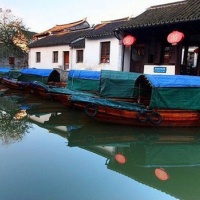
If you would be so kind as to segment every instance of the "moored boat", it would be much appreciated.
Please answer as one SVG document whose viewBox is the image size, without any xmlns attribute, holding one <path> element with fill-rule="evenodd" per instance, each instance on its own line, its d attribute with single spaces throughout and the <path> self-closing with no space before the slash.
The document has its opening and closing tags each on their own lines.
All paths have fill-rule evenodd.
<svg viewBox="0 0 200 200">
<path fill-rule="evenodd" d="M 0 79 L 8 74 L 10 70 L 11 72 L 12 68 L 6 67 L 0 67 Z"/>
<path fill-rule="evenodd" d="M 63 104 L 63 105 L 71 107 L 72 106 L 71 97 L 72 95 L 76 95 L 80 96 L 85 95 L 93 97 L 95 96 L 95 94 L 82 91 L 68 89 L 67 87 L 62 87 L 64 88 L 60 87 L 61 88 L 55 87 L 47 87 L 46 90 L 46 97 L 47 95 L 50 99 L 55 100 Z"/>
<path fill-rule="evenodd" d="M 195 126 L 200 126 L 200 104 L 199 100 L 200 96 L 200 77 L 193 76 L 169 75 L 140 75 L 135 82 L 136 94 L 138 102 L 132 103 L 124 102 L 102 98 L 93 98 L 86 96 L 82 96 L 72 95 L 71 99 L 75 106 L 83 107 L 86 114 L 99 121 L 120 124 L 140 126 L 180 126 L 184 127 Z"/>
<path fill-rule="evenodd" d="M 20 90 L 24 87 L 26 83 L 19 80 L 19 77 L 22 75 L 21 70 L 16 69 L 12 69 L 14 70 L 10 70 L 6 75 L 5 73 L 5 77 L 4 75 L 1 80 L 2 84 L 9 88 L 10 89 L 15 89 Z"/>
<path fill-rule="evenodd" d="M 135 101 L 134 93 L 135 87 L 134 89 L 134 84 L 136 79 L 140 74 L 136 73 L 124 72 L 109 70 L 94 71 L 84 70 L 69 70 L 68 82 L 67 87 L 61 88 L 52 87 L 48 89 L 48 94 L 54 99 L 59 101 L 63 104 L 68 106 L 71 105 L 71 96 L 76 95 L 81 96 L 85 96 L 95 98 L 103 97 L 104 98 L 119 100 L 120 101 L 131 102 Z"/>
<path fill-rule="evenodd" d="M 46 89 L 46 94 L 52 99 L 58 101 L 64 105 L 67 106 L 71 106 L 72 104 L 70 100 L 71 95 L 75 94 L 79 95 L 83 95 L 86 94 L 90 96 L 95 96 L 98 94 L 100 82 L 100 72 L 96 71 L 80 70 L 70 70 L 68 76 L 67 86 L 65 87 L 56 87 L 48 86 Z"/>
<path fill-rule="evenodd" d="M 33 82 L 34 81 L 38 81 L 44 84 L 53 83 L 59 83 L 60 85 L 60 75 L 58 71 L 53 69 L 40 69 L 32 68 L 29 68 L 25 69 L 16 69 L 10 70 L 6 76 L 2 77 L 2 83 L 8 87 L 8 88 L 15 89 L 21 89 L 19 90 L 25 89 L 29 88 L 29 83 Z M 38 89 L 37 87 L 37 89 L 36 92 Z"/>
</svg>

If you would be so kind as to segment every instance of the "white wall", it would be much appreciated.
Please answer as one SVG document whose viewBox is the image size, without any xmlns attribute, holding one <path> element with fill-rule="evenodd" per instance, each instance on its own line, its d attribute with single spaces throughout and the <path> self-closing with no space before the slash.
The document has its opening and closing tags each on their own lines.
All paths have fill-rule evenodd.
<svg viewBox="0 0 200 200">
<path fill-rule="evenodd" d="M 87 70 L 100 71 L 101 69 L 122 71 L 121 70 L 122 66 L 122 45 L 119 44 L 119 40 L 113 36 L 112 37 L 108 37 L 103 39 L 86 39 L 85 44 L 85 49 L 75 49 L 71 48 L 67 45 L 59 46 L 47 47 L 31 48 L 29 54 L 29 68 L 59 68 L 63 69 L 63 52 L 66 51 L 70 51 L 69 56 L 69 69 Z M 110 63 L 100 63 L 100 52 L 101 42 L 107 42 L 110 41 Z M 76 63 L 76 51 L 79 50 L 83 50 L 83 63 Z M 53 51 L 58 51 L 58 63 L 53 63 Z M 40 63 L 36 63 L 36 52 L 41 52 L 41 61 Z"/>
<path fill-rule="evenodd" d="M 68 45 L 64 45 L 62 46 L 44 47 L 32 48 L 30 49 L 29 54 L 29 68 L 41 68 L 45 69 L 60 68 L 62 65 L 62 70 L 63 68 L 64 59 L 63 52 L 66 51 L 70 51 L 70 47 Z M 53 51 L 58 51 L 58 63 L 53 63 Z M 36 63 L 36 52 L 41 52 L 41 61 L 40 63 Z M 70 63 L 70 59 L 71 55 L 69 55 L 69 61 Z"/>
<path fill-rule="evenodd" d="M 85 68 L 84 59 L 85 61 L 84 57 L 84 53 L 85 49 L 80 49 L 82 48 L 78 49 L 79 48 L 75 49 L 71 48 L 70 57 L 71 55 L 70 60 L 71 60 L 69 68 L 70 69 L 84 70 Z M 77 63 L 77 50 L 83 50 L 83 63 Z"/>
<path fill-rule="evenodd" d="M 110 37 L 102 39 L 90 39 L 86 38 L 85 42 L 84 59 L 84 68 L 87 70 L 91 70 L 98 71 L 102 69 L 111 70 L 121 70 L 121 65 L 122 51 L 122 47 L 123 46 L 119 45 L 119 40 L 113 36 L 111 37 Z M 101 42 L 109 42 L 110 40 L 110 63 L 100 63 L 100 52 Z"/>
</svg>

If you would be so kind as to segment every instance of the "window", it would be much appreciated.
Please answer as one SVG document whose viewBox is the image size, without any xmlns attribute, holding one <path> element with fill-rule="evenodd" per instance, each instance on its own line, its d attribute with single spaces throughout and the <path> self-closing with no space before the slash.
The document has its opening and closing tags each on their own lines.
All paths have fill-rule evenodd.
<svg viewBox="0 0 200 200">
<path fill-rule="evenodd" d="M 39 63 L 41 60 L 41 53 L 40 52 L 36 52 L 36 63 Z"/>
<path fill-rule="evenodd" d="M 77 63 L 83 63 L 83 50 L 77 50 L 76 54 L 77 56 Z"/>
<path fill-rule="evenodd" d="M 58 51 L 53 51 L 53 63 L 58 63 Z"/>
<path fill-rule="evenodd" d="M 170 47 L 168 46 L 164 48 L 164 50 L 163 55 L 164 53 L 163 58 L 163 63 L 168 64 L 170 59 Z"/>
<path fill-rule="evenodd" d="M 109 63 L 110 61 L 110 42 L 102 42 L 101 45 L 101 55 L 100 62 L 103 63 Z"/>
<path fill-rule="evenodd" d="M 14 65 L 15 63 L 15 58 L 13 57 L 9 57 L 9 63 L 10 65 Z"/>
</svg>

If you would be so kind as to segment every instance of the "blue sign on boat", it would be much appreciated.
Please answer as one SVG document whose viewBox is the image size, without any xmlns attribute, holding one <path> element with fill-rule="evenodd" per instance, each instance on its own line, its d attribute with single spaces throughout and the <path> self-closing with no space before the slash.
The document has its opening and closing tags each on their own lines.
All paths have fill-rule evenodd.
<svg viewBox="0 0 200 200">
<path fill-rule="evenodd" d="M 167 69 L 166 67 L 154 67 L 154 73 L 166 73 Z"/>
</svg>

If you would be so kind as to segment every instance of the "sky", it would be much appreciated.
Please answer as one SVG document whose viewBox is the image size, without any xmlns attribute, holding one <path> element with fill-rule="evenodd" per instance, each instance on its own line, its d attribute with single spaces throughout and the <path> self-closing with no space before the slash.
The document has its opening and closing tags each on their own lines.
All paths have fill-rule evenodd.
<svg viewBox="0 0 200 200">
<path fill-rule="evenodd" d="M 105 21 L 123 18 L 126 17 L 134 17 L 142 13 L 148 8 L 152 6 L 174 2 L 181 1 L 179 0 L 116 0 L 54 0 L 32 0 L 34 1 L 26 0 L 1 0 L 0 7 L 4 10 L 11 9 L 13 15 L 21 19 L 26 27 L 31 31 L 39 33 L 47 30 L 55 26 L 55 25 L 71 23 L 77 21 L 87 18 L 87 20 L 91 25 L 101 23 L 101 21 Z"/>
</svg>

